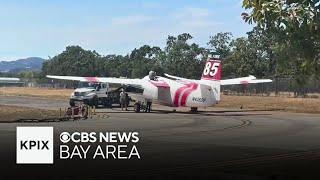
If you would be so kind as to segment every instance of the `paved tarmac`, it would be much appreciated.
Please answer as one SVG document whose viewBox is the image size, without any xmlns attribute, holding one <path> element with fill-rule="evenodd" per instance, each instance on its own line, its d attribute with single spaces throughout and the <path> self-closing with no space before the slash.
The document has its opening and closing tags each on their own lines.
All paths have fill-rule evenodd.
<svg viewBox="0 0 320 180">
<path fill-rule="evenodd" d="M 104 179 L 111 176 L 124 177 L 130 176 L 130 179 L 141 178 L 163 179 L 181 177 L 193 178 L 244 179 L 312 179 L 319 175 L 318 170 L 320 166 L 320 114 L 310 114 L 279 112 L 272 111 L 234 110 L 210 108 L 204 109 L 197 114 L 190 113 L 184 108 L 180 108 L 174 113 L 171 108 L 155 105 L 153 113 L 135 113 L 131 111 L 122 111 L 118 108 L 110 109 L 99 109 L 93 119 L 62 122 L 25 123 L 0 123 L 0 152 L 1 166 L 4 170 L 3 177 L 33 177 L 51 179 Z M 135 131 L 139 132 L 140 141 L 137 146 L 141 156 L 141 160 L 59 160 L 58 145 L 55 146 L 55 165 L 15 165 L 15 140 L 16 126 L 53 126 L 55 134 L 55 144 L 59 144 L 59 134 L 65 131 L 108 132 L 112 131 L 129 132 Z M 28 106 L 52 109 L 67 106 L 65 101 L 23 97 L 2 97 L 0 99 L 0 104 Z"/>
</svg>

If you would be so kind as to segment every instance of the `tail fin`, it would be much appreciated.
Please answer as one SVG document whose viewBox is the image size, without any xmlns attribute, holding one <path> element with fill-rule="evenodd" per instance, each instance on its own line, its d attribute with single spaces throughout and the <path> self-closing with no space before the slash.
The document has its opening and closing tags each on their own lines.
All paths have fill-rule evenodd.
<svg viewBox="0 0 320 180">
<path fill-rule="evenodd" d="M 220 80 L 221 78 L 221 70 L 222 72 L 221 61 L 219 59 L 213 58 L 209 58 L 206 63 L 203 72 L 201 79 L 204 80 Z"/>
</svg>

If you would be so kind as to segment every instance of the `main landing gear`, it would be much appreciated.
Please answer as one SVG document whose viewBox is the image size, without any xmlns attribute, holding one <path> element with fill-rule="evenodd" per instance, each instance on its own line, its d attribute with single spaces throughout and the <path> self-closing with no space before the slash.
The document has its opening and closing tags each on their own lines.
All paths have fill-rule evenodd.
<svg viewBox="0 0 320 180">
<path fill-rule="evenodd" d="M 195 113 L 198 112 L 198 107 L 191 107 L 191 112 Z"/>
<path fill-rule="evenodd" d="M 137 114 L 138 113 L 142 111 L 145 112 L 149 112 L 149 114 L 151 110 L 151 106 L 152 102 L 141 102 L 139 101 L 135 103 L 134 106 L 134 110 Z"/>
</svg>

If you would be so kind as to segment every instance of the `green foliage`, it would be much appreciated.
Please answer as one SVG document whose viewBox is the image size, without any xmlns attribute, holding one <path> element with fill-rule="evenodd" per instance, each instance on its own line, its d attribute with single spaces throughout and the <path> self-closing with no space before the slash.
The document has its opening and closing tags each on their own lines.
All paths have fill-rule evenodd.
<svg viewBox="0 0 320 180">
<path fill-rule="evenodd" d="M 311 78 L 313 77 L 320 78 L 320 15 L 319 17 L 320 9 L 320 4 L 318 0 L 306 0 L 302 1 L 292 0 L 243 0 L 243 7 L 251 12 L 242 14 L 245 21 L 251 24 L 254 23 L 266 34 L 274 41 L 270 44 L 274 58 L 277 62 L 273 64 L 278 64 L 277 70 L 279 74 L 288 74 L 294 77 L 301 86 L 305 83 L 307 78 Z"/>
<path fill-rule="evenodd" d="M 234 40 L 233 40 L 230 45 L 233 50 L 231 54 L 225 58 L 224 63 L 224 74 L 225 76 L 234 77 L 241 76 L 254 75 L 260 77 L 265 77 L 267 74 L 268 70 L 267 65 L 268 65 L 267 60 L 264 54 L 264 52 L 260 51 L 254 42 L 255 41 L 251 41 L 251 38 L 238 38 Z"/>
<path fill-rule="evenodd" d="M 101 73 L 102 75 L 101 60 L 101 56 L 97 53 L 94 51 L 85 50 L 83 49 L 79 46 L 68 46 L 65 51 L 58 55 L 47 61 L 43 64 L 43 68 L 42 70 L 44 74 L 66 75 L 83 76 L 100 76 Z"/>
<path fill-rule="evenodd" d="M 202 47 L 195 43 L 190 43 L 192 36 L 187 33 L 181 34 L 177 36 L 168 36 L 164 49 L 147 45 L 142 46 L 134 49 L 126 56 L 118 55 L 110 55 L 102 56 L 94 51 L 85 50 L 78 46 L 68 46 L 65 51 L 45 62 L 43 66 L 43 75 L 49 74 L 58 75 L 93 76 L 118 77 L 141 78 L 147 75 L 150 70 L 156 71 L 158 75 L 162 75 L 164 72 L 175 75 L 188 78 L 197 79 L 201 76 L 205 61 L 208 57 L 209 51 L 215 51 L 219 53 L 223 61 L 223 78 L 230 78 L 242 76 L 254 75 L 260 78 L 275 78 L 280 76 L 295 77 L 297 85 L 303 86 L 306 80 L 312 73 L 315 77 L 317 75 L 309 69 L 315 68 L 304 59 L 311 58 L 305 52 L 312 54 L 316 51 L 313 48 L 301 51 L 299 48 L 301 44 L 293 43 L 296 41 L 288 41 L 292 43 L 289 48 L 286 40 L 282 40 L 277 31 L 269 31 L 262 27 L 258 26 L 248 33 L 248 37 L 244 37 L 233 39 L 231 33 L 219 33 L 210 37 L 208 44 L 210 49 Z M 296 38 L 301 38 L 305 36 L 299 36 Z"/>
<path fill-rule="evenodd" d="M 188 78 L 197 79 L 201 76 L 205 62 L 208 56 L 209 49 L 204 48 L 195 43 L 190 43 L 192 36 L 187 33 L 176 36 L 168 36 L 164 50 L 158 47 L 153 47 L 146 45 L 134 49 L 127 56 L 117 55 L 110 55 L 102 56 L 94 51 L 85 50 L 78 46 L 68 46 L 65 51 L 45 62 L 43 66 L 43 74 L 85 76 L 125 77 L 132 78 L 141 78 L 147 75 L 150 70 L 156 71 L 158 75 L 162 75 L 164 72 L 175 75 Z M 248 38 L 242 38 L 232 39 L 232 33 L 219 33 L 210 37 L 208 44 L 212 50 L 218 52 L 223 60 L 223 77 L 230 77 L 246 76 L 252 74 L 260 77 L 264 77 L 270 75 L 268 49 L 268 38 L 264 35 L 260 29 L 256 29 L 248 33 Z"/>
<path fill-rule="evenodd" d="M 208 43 L 207 44 L 212 48 L 212 52 L 213 51 L 220 55 L 220 59 L 221 57 L 222 59 L 226 57 L 230 54 L 231 49 L 230 48 L 230 44 L 232 37 L 232 33 L 228 32 L 223 33 L 221 32 L 213 36 L 210 36 L 210 39 Z"/>
<path fill-rule="evenodd" d="M 148 45 L 145 45 L 139 48 L 135 48 L 131 53 L 126 56 L 116 55 L 108 55 L 103 57 L 94 51 L 85 50 L 78 46 L 68 46 L 65 51 L 49 60 L 44 63 L 43 68 L 43 74 L 65 75 L 84 76 L 97 76 L 118 77 L 141 78 L 147 75 L 150 70 L 156 71 L 160 76 L 165 72 L 185 77 L 194 78 L 199 78 L 202 72 L 204 61 L 207 57 L 207 50 L 194 43 L 191 44 L 187 42 L 193 37 L 189 34 L 185 33 L 175 37 L 170 35 L 167 40 L 167 45 L 164 50 L 158 47 L 152 47 Z"/>
<path fill-rule="evenodd" d="M 170 35 L 167 40 L 167 45 L 165 49 L 165 54 L 164 65 L 164 69 L 167 73 L 188 78 L 199 78 L 201 75 L 205 59 L 207 58 L 208 54 L 207 50 L 194 43 L 190 44 L 187 42 L 193 37 L 189 34 L 185 33 L 175 37 Z"/>
<path fill-rule="evenodd" d="M 142 77 L 143 77 L 148 74 L 149 71 L 152 70 L 157 69 L 161 71 L 157 65 L 157 61 L 159 61 L 159 57 L 161 54 L 161 49 L 158 47 L 151 47 L 147 45 L 144 45 L 138 49 L 134 49 L 131 53 L 130 56 L 129 60 L 130 59 L 132 69 L 131 70 L 131 77 L 135 78 Z"/>
</svg>

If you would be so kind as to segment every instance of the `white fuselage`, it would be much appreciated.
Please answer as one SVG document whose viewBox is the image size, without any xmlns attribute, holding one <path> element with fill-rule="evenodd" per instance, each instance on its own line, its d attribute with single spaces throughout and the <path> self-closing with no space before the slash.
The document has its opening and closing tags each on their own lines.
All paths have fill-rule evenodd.
<svg viewBox="0 0 320 180">
<path fill-rule="evenodd" d="M 192 81 L 177 81 L 162 77 L 158 77 L 156 81 L 150 80 L 147 75 L 144 79 L 146 81 L 143 85 L 143 90 L 144 88 L 143 94 L 147 99 L 151 99 L 156 100 L 161 104 L 169 106 L 177 107 L 181 106 L 188 107 L 205 107 L 214 105 L 220 101 L 220 81 L 202 81 L 204 80 L 196 81 L 198 80 Z"/>
</svg>

